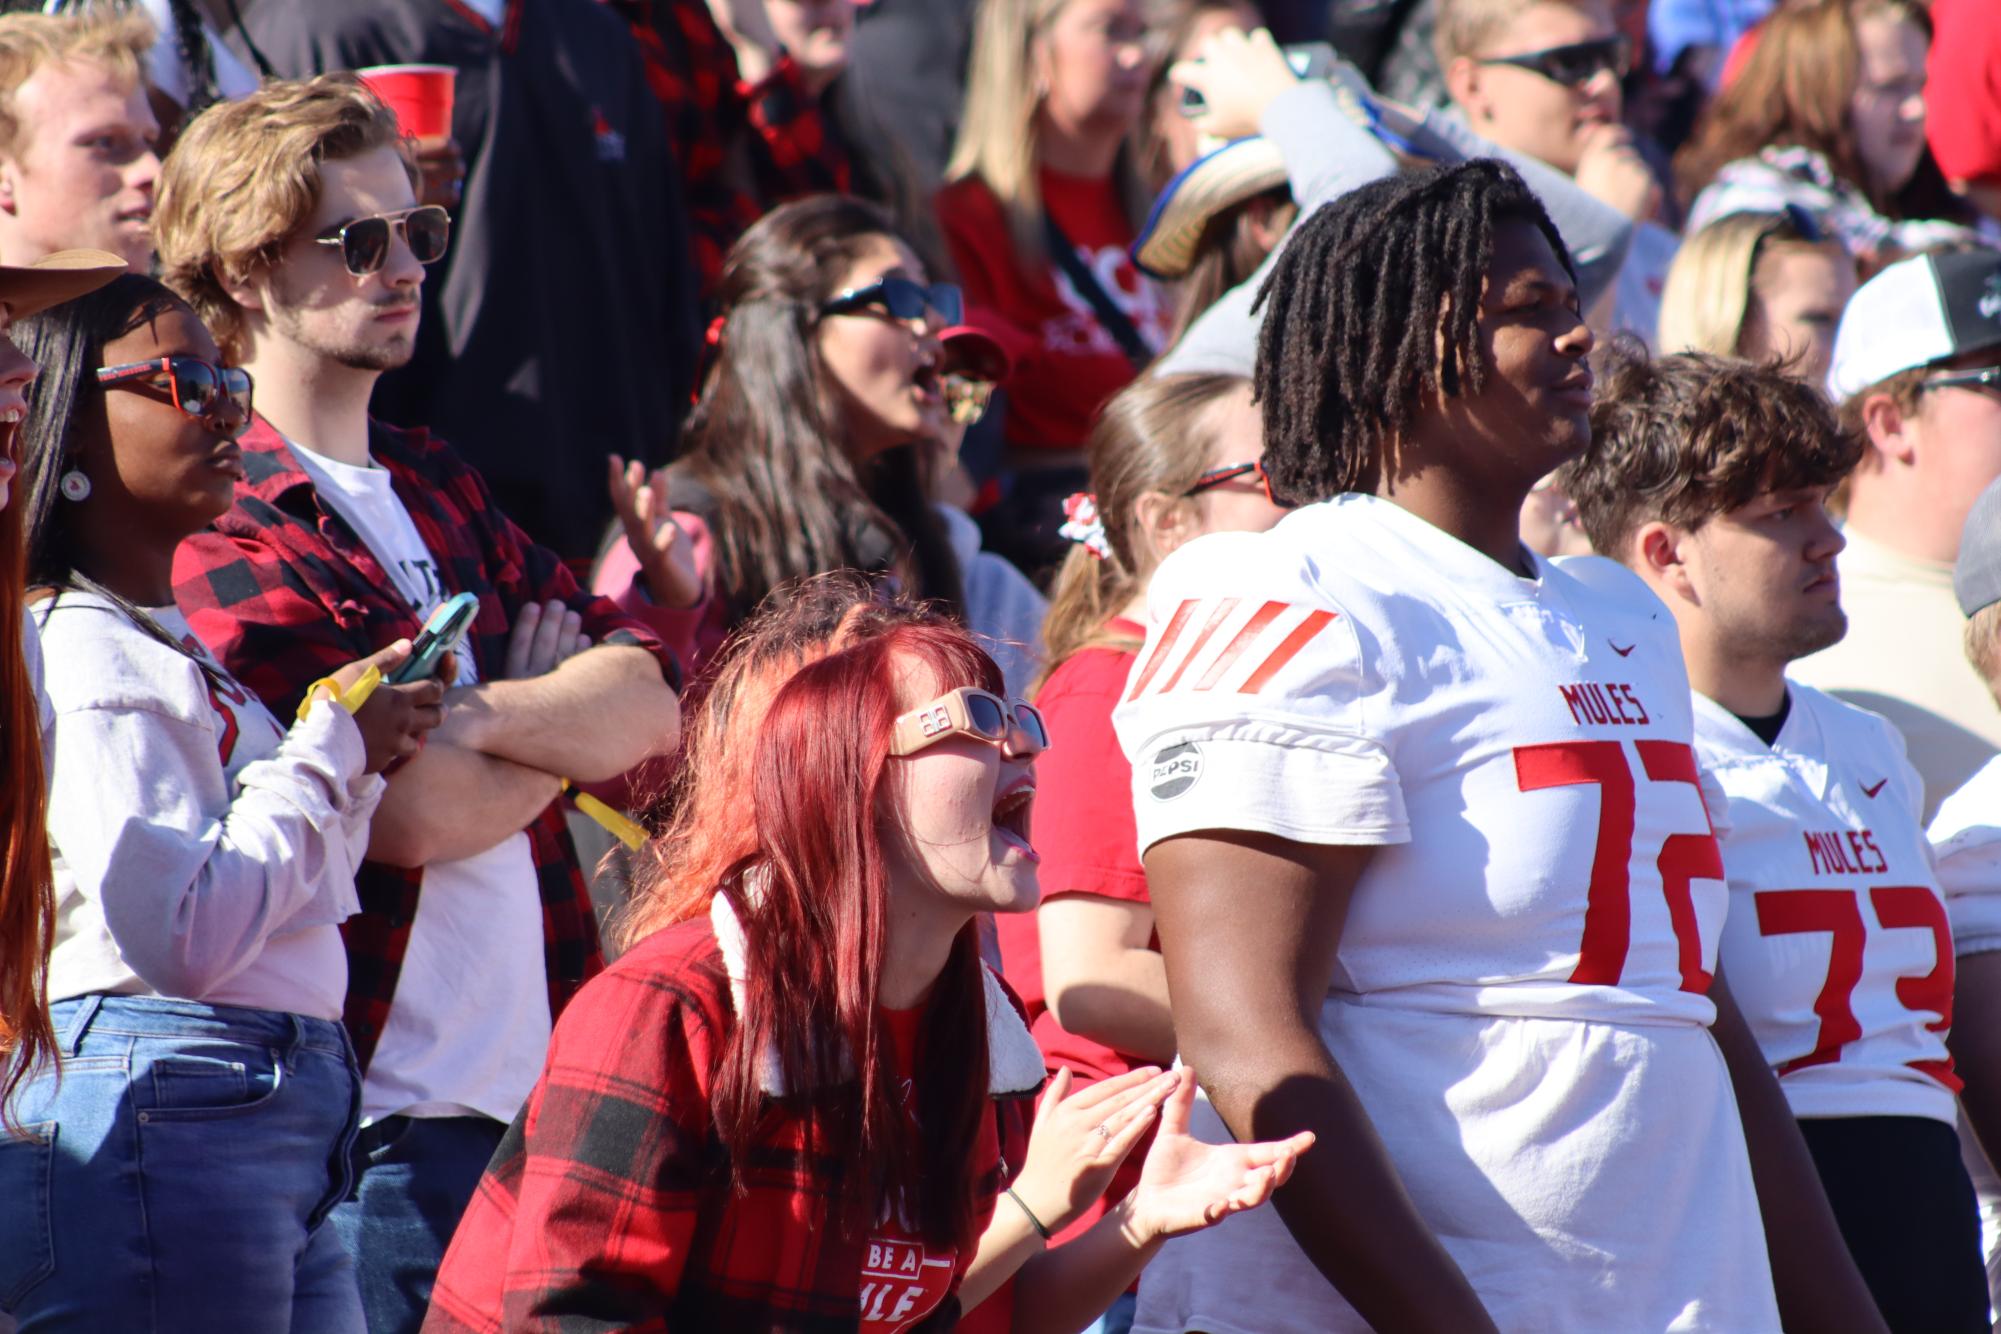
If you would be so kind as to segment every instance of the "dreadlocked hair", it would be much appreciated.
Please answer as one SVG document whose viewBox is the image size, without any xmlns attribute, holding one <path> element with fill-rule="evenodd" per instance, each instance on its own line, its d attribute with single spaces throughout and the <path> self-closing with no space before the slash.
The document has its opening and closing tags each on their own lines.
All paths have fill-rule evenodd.
<svg viewBox="0 0 2001 1334">
<path fill-rule="evenodd" d="M 1568 250 L 1536 197 L 1511 166 L 1495 159 L 1477 159 L 1457 165 L 1376 180 L 1317 210 L 1293 229 L 1252 309 L 1263 309 L 1253 383 L 1264 421 L 1266 466 L 1276 496 L 1303 504 L 1342 493 L 1375 491 L 1386 454 L 1407 434 L 1429 399 L 1480 393 L 1488 373 L 1476 328 L 1498 226 L 1519 220 L 1539 227 L 1567 272 L 1575 276 Z"/>
</svg>

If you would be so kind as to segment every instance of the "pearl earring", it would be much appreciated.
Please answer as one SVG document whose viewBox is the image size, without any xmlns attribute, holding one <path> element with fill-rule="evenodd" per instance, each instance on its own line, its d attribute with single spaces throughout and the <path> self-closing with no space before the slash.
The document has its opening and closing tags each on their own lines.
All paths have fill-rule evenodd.
<svg viewBox="0 0 2001 1334">
<path fill-rule="evenodd" d="M 72 468 L 61 476 L 59 486 L 62 495 L 71 502 L 80 503 L 90 496 L 92 488 L 88 477 L 78 469 Z"/>
</svg>

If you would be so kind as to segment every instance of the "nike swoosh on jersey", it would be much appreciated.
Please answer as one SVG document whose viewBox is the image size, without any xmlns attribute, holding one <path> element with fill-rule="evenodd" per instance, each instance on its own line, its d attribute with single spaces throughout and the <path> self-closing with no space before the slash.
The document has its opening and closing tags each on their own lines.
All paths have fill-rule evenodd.
<svg viewBox="0 0 2001 1334">
<path fill-rule="evenodd" d="M 1887 783 L 1887 778 L 1880 779 L 1873 785 L 1862 785 L 1862 792 L 1873 800 Z"/>
<path fill-rule="evenodd" d="M 1200 660 L 1207 659 L 1192 685 L 1193 690 L 1208 691 L 1224 679 L 1243 660 L 1256 664 L 1235 689 L 1236 693 L 1257 694 L 1338 614 L 1274 600 L 1253 604 L 1234 596 L 1214 599 L 1186 599 L 1177 606 L 1154 649 L 1140 666 L 1126 699 L 1130 703 L 1157 686 L 1156 693 L 1165 694 L 1177 689 Z M 1235 627 L 1211 656 L 1209 648 L 1226 626 Z M 1171 662 L 1176 665 L 1162 680 L 1159 676 Z"/>
<path fill-rule="evenodd" d="M 1608 639 L 1608 644 L 1616 654 L 1623 658 L 1629 656 L 1637 646 L 1636 643 L 1621 647 L 1614 642 Z"/>
</svg>

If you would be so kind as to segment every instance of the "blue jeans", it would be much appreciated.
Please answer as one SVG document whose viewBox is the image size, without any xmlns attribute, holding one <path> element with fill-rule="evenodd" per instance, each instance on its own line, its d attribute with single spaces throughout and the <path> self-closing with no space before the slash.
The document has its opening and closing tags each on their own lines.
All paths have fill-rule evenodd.
<svg viewBox="0 0 2001 1334">
<path fill-rule="evenodd" d="M 416 1334 L 423 1321 L 443 1255 L 507 1126 L 484 1116 L 425 1118 L 390 1116 L 363 1128 L 352 1150 L 353 1186 L 350 1196 L 333 1211 L 333 1226 L 355 1261 L 369 1334 Z"/>
<path fill-rule="evenodd" d="M 60 1330 L 239 1331 L 245 1334 L 359 1334 L 362 1316 L 352 1265 L 325 1218 L 347 1189 L 348 1155 L 359 1107 L 359 1073 L 341 1025 L 287 1013 L 160 998 L 92 995 L 59 1002 L 52 1008 L 61 1056 L 59 1073 L 43 1070 L 21 1087 L 12 1110 L 23 1135 L 0 1134 L 0 1307 L 17 1316 L 21 1334 Z"/>
</svg>

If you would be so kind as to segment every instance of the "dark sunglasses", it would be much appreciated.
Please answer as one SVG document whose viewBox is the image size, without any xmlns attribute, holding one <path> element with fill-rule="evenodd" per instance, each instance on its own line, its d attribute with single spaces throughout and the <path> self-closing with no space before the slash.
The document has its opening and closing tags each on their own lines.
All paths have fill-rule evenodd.
<svg viewBox="0 0 2001 1334">
<path fill-rule="evenodd" d="M 2001 365 L 1967 371 L 1950 373 L 1924 379 L 1919 382 L 1922 389 L 1931 389 L 1953 387 L 2001 392 Z"/>
<path fill-rule="evenodd" d="M 1182 495 L 1192 497 L 1241 477 L 1255 476 L 1268 501 L 1279 508 L 1294 508 L 1293 502 L 1279 498 L 1273 493 L 1271 480 L 1261 461 L 1253 461 L 1213 469 L 1200 474 Z"/>
<path fill-rule="evenodd" d="M 1577 88 L 1589 82 L 1601 72 L 1609 71 L 1621 79 L 1632 69 L 1632 41 L 1621 33 L 1609 37 L 1559 46 L 1513 56 L 1481 59 L 1478 63 L 1492 65 L 1507 65 L 1528 70 L 1566 87 Z"/>
<path fill-rule="evenodd" d="M 942 327 L 956 325 L 963 321 L 963 298 L 959 287 L 951 284 L 922 285 L 910 279 L 891 275 L 862 287 L 835 295 L 823 304 L 820 311 L 822 316 L 844 314 L 872 308 L 881 310 L 897 320 L 914 321 L 922 318 L 929 312 L 938 315 Z"/>
<path fill-rule="evenodd" d="M 252 413 L 253 381 L 249 372 L 237 367 L 219 367 L 193 356 L 169 356 L 147 361 L 102 368 L 95 373 L 100 384 L 108 386 L 141 382 L 158 387 L 163 381 L 176 408 L 209 426 L 225 401 L 238 410 L 234 423 L 224 423 L 223 433 L 230 439 L 241 435 L 248 426 Z"/>
<path fill-rule="evenodd" d="M 388 259 L 393 234 L 400 230 L 418 263 L 430 266 L 443 256 L 449 242 L 451 217 L 445 208 L 433 205 L 354 219 L 334 231 L 315 239 L 321 245 L 340 247 L 346 269 L 357 278 L 378 272 Z"/>
</svg>

